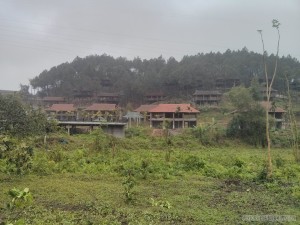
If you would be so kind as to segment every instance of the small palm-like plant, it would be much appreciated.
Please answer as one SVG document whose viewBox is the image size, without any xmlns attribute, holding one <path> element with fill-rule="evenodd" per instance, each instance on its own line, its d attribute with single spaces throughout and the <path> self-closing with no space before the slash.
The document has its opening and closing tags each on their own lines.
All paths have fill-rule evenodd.
<svg viewBox="0 0 300 225">
<path fill-rule="evenodd" d="M 29 190 L 29 188 L 25 188 L 24 190 L 20 190 L 16 188 L 12 188 L 14 189 L 9 190 L 8 195 L 13 199 L 7 205 L 7 207 L 11 209 L 16 208 L 22 208 L 31 204 L 33 199 L 32 195 Z"/>
</svg>

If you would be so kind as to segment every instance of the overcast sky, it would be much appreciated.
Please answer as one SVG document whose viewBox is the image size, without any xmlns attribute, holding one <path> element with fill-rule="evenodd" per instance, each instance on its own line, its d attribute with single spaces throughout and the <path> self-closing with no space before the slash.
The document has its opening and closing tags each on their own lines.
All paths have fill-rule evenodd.
<svg viewBox="0 0 300 225">
<path fill-rule="evenodd" d="M 228 49 L 237 50 L 246 47 L 251 51 L 262 53 L 261 44 L 257 30 L 262 28 L 268 53 L 276 52 L 276 30 L 272 28 L 272 19 L 278 19 L 281 24 L 281 40 L 280 55 L 289 55 L 300 60 L 300 0 L 295 0 L 0 0 L 0 90 L 18 90 L 21 84 L 28 84 L 30 79 L 38 75 L 44 70 L 68 61 L 72 61 L 76 56 L 83 57 L 93 54 L 101 55 L 105 53 L 116 57 L 120 56 L 132 59 L 138 56 L 143 59 L 155 58 L 161 55 L 166 59 L 172 56 L 179 60 L 185 55 L 194 55 L 198 53 L 217 52 L 223 52 Z"/>
</svg>

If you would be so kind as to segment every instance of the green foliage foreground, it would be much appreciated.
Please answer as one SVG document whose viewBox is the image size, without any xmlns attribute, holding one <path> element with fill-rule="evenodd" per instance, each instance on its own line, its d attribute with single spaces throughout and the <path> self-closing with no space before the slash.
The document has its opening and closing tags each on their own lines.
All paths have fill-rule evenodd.
<svg viewBox="0 0 300 225">
<path fill-rule="evenodd" d="M 0 223 L 47 224 L 249 224 L 244 215 L 292 215 L 290 224 L 298 224 L 300 213 L 300 165 L 295 163 L 291 149 L 274 149 L 274 176 L 272 180 L 266 180 L 265 149 L 257 149 L 237 144 L 224 142 L 216 147 L 203 145 L 198 138 L 200 131 L 195 131 L 198 137 L 188 132 L 177 136 L 170 136 L 168 140 L 164 137 L 152 137 L 144 134 L 142 129 L 131 133 L 130 137 L 123 139 L 114 139 L 97 130 L 91 135 L 66 136 L 58 135 L 49 137 L 47 146 L 43 144 L 42 140 L 27 144 L 33 147 L 33 153 L 30 159 L 30 166 L 23 170 L 25 175 L 19 176 L 15 170 L 11 170 L 11 163 L 4 157 L 0 158 Z M 32 203 L 25 207 L 6 207 L 13 199 L 8 193 L 14 188 L 28 190 L 23 188 L 29 188 L 33 199 Z M 165 158 L 168 151 L 169 157 Z"/>
</svg>

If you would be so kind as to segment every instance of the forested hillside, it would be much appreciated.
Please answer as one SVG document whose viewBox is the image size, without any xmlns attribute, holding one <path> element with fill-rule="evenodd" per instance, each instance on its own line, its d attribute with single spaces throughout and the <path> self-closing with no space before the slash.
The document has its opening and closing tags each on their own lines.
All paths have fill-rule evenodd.
<svg viewBox="0 0 300 225">
<path fill-rule="evenodd" d="M 181 61 L 178 61 L 174 58 L 165 59 L 160 57 L 147 60 L 138 58 L 131 60 L 122 57 L 116 58 L 106 55 L 93 55 L 82 58 L 77 57 L 71 62 L 63 63 L 48 70 L 43 71 L 37 76 L 30 80 L 30 85 L 35 89 L 37 89 L 40 96 L 72 96 L 73 90 L 89 90 L 95 92 L 118 92 L 131 101 L 138 101 L 148 92 L 155 92 L 162 91 L 166 95 L 172 97 L 177 97 L 188 98 L 196 89 L 207 90 L 216 89 L 216 84 L 218 79 L 239 79 L 241 84 L 248 86 L 255 75 L 260 79 L 264 79 L 262 64 L 262 55 L 257 53 L 251 52 L 244 48 L 242 50 L 234 51 L 228 50 L 223 53 L 209 53 L 183 57 Z M 290 81 L 297 82 L 300 77 L 300 64 L 297 59 L 287 56 L 279 59 L 278 74 L 274 87 L 282 93 L 285 89 L 285 79 L 284 74 L 288 74 Z M 270 73 L 274 67 L 275 55 L 269 55 L 267 59 Z"/>
</svg>

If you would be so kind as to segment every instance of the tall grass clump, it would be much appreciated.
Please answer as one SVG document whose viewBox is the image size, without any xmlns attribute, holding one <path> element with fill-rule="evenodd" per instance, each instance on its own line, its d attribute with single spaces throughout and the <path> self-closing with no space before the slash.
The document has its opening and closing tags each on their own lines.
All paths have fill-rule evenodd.
<svg viewBox="0 0 300 225">
<path fill-rule="evenodd" d="M 224 135 L 220 127 L 217 126 L 215 122 L 213 122 L 207 125 L 202 125 L 192 128 L 191 131 L 192 136 L 198 140 L 202 145 L 207 146 L 216 146 L 223 142 Z"/>
</svg>

